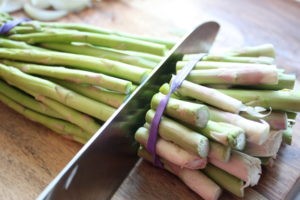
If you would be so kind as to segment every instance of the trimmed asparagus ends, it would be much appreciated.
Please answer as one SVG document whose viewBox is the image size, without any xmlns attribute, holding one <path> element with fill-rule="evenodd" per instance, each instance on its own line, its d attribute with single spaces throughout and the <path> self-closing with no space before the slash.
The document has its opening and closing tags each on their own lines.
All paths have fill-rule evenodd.
<svg viewBox="0 0 300 200">
<path fill-rule="evenodd" d="M 221 169 L 214 166 L 208 163 L 205 169 L 203 169 L 203 172 L 220 186 L 226 190 L 239 197 L 244 197 L 244 184 L 243 180 L 239 179 L 236 177 L 226 172 Z"/>
<path fill-rule="evenodd" d="M 179 99 L 170 98 L 167 105 L 166 110 L 165 109 L 166 114 L 180 121 L 182 121 L 188 124 L 193 125 L 199 127 L 205 127 L 207 124 L 209 117 L 209 113 L 208 108 L 206 105 L 184 101 L 178 100 Z M 160 93 L 158 93 L 153 96 L 151 103 L 151 108 L 155 110 L 158 106 L 160 102 L 160 101 L 166 96 Z"/>
<path fill-rule="evenodd" d="M 210 107 L 210 115 L 212 120 L 220 122 L 225 122 L 238 126 L 244 130 L 245 132 L 247 141 L 260 145 L 264 143 L 268 138 L 269 136 L 270 128 L 269 124 L 265 123 L 258 122 L 246 119 L 247 118 L 242 117 L 239 115 L 215 109 Z"/>
<path fill-rule="evenodd" d="M 156 151 L 159 156 L 164 159 L 182 168 L 185 167 L 185 168 L 194 169 L 201 169 L 205 167 L 206 163 L 206 159 L 202 158 L 197 155 L 184 150 L 175 144 L 166 140 L 159 138 L 156 144 Z M 147 128 L 141 127 L 140 127 L 135 134 L 135 139 L 142 145 L 147 147 L 147 143 L 149 135 L 149 131 Z"/>
<path fill-rule="evenodd" d="M 242 151 L 245 153 L 252 156 L 261 157 L 273 157 L 275 158 L 282 142 L 282 137 L 283 131 L 281 130 L 271 130 L 270 133 L 270 135 L 266 141 L 261 145 L 259 145 L 249 142 L 246 144 L 246 148 Z"/>
<path fill-rule="evenodd" d="M 171 141 L 178 145 L 182 148 L 186 150 L 194 153 L 198 155 L 203 158 L 207 157 L 209 150 L 209 146 L 208 139 L 204 136 L 184 126 L 179 123 L 164 116 L 161 120 L 158 132 L 161 137 L 166 140 Z M 155 110 L 149 110 L 146 115 L 146 122 L 150 124 L 151 124 L 155 114 Z"/>
<path fill-rule="evenodd" d="M 259 159 L 237 151 L 233 151 L 230 158 L 228 162 L 223 162 L 219 160 L 211 158 L 210 157 L 209 162 L 221 169 L 233 175 L 246 182 L 245 187 L 249 186 L 248 185 L 252 186 L 257 185 L 261 175 L 261 162 Z"/>
<path fill-rule="evenodd" d="M 164 168 L 170 172 L 175 175 L 193 191 L 203 198 L 207 200 L 214 200 L 219 199 L 220 196 L 222 192 L 222 189 L 213 181 L 203 173 L 201 171 L 197 170 L 193 170 L 185 168 L 180 168 L 180 167 L 161 158 L 160 160 L 161 160 L 164 166 Z M 138 155 L 148 161 L 152 163 L 151 155 L 144 147 L 140 147 L 138 151 Z"/>
</svg>

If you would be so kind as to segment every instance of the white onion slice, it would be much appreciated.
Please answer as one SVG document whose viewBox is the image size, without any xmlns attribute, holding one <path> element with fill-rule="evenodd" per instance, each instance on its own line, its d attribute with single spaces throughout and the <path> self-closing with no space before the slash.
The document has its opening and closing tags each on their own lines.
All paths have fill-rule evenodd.
<svg viewBox="0 0 300 200">
<path fill-rule="evenodd" d="M 90 0 L 71 0 L 73 1 L 67 0 L 51 0 L 50 3 L 54 9 L 59 10 L 75 11 L 79 11 L 85 8 L 86 7 L 90 7 L 92 5 L 92 1 Z"/>
<path fill-rule="evenodd" d="M 25 4 L 24 6 L 24 10 L 31 18 L 43 21 L 50 21 L 58 19 L 62 17 L 63 17 L 68 14 L 68 11 L 64 10 L 45 10 L 38 8 L 35 7 L 29 4 Z"/>
<path fill-rule="evenodd" d="M 25 0 L 1 0 L 0 3 L 0 12 L 6 12 L 8 13 L 17 11 L 21 9 L 22 9 L 23 6 L 25 2 Z"/>
<path fill-rule="evenodd" d="M 50 4 L 51 0 L 30 0 L 31 4 L 35 7 L 43 9 L 44 9 L 48 8 L 52 5 Z"/>
</svg>

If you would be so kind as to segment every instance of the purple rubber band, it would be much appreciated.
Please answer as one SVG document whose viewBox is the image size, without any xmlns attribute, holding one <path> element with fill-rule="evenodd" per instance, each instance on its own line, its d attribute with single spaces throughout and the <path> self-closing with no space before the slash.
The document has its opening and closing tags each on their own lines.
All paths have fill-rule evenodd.
<svg viewBox="0 0 300 200">
<path fill-rule="evenodd" d="M 163 168 L 163 166 L 161 162 L 156 154 L 156 145 L 160 120 L 166 107 L 168 102 L 171 95 L 182 83 L 190 72 L 194 67 L 206 54 L 201 53 L 196 56 L 184 66 L 180 72 L 174 77 L 171 83 L 170 90 L 166 96 L 161 100 L 156 110 L 155 115 L 152 121 L 150 128 L 149 138 L 147 144 L 147 150 L 152 154 L 154 162 L 154 165 L 158 167 Z"/>
<path fill-rule="evenodd" d="M 0 28 L 0 34 L 2 35 L 6 34 L 12 29 L 16 26 L 23 22 L 31 20 L 27 18 L 18 18 L 20 19 L 15 19 L 4 23 Z"/>
</svg>

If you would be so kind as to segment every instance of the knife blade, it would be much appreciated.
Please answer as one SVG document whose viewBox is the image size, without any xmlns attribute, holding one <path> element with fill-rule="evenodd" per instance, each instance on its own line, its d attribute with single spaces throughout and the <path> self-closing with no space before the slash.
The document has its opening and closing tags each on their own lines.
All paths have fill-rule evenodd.
<svg viewBox="0 0 300 200">
<path fill-rule="evenodd" d="M 150 107 L 150 102 L 152 97 L 163 83 L 167 82 L 171 79 L 171 75 L 175 73 L 175 65 L 177 61 L 181 60 L 184 54 L 191 53 L 204 53 L 208 52 L 219 30 L 219 25 L 215 22 L 207 22 L 200 25 L 188 34 L 176 45 L 170 51 L 166 57 L 151 74 L 116 111 L 110 118 L 81 149 L 57 176 L 50 183 L 38 197 L 37 200 L 64 199 L 109 199 L 115 192 L 139 159 L 136 154 L 138 146 L 134 139 L 134 134 L 138 127 L 143 126 L 145 113 Z"/>
</svg>

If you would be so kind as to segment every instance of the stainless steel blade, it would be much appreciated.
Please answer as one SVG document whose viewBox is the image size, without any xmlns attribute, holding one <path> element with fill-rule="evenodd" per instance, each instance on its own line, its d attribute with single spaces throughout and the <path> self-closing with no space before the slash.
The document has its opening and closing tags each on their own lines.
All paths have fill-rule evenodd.
<svg viewBox="0 0 300 200">
<path fill-rule="evenodd" d="M 197 27 L 172 49 L 164 61 L 161 62 L 159 67 L 157 67 L 146 81 L 138 87 L 134 93 L 126 101 L 89 141 L 82 148 L 58 175 L 44 190 L 37 199 L 42 200 L 59 199 L 82 199 L 86 200 L 91 199 L 109 199 L 113 194 L 134 166 L 138 159 L 136 154 L 138 145 L 134 142 L 134 134 L 138 127 L 143 126 L 145 113 L 150 107 L 151 98 L 158 90 L 161 85 L 171 79 L 171 74 L 175 73 L 175 63 L 182 58 L 183 54 L 192 53 L 208 52 L 219 30 L 219 25 L 214 22 L 207 22 Z"/>
</svg>

